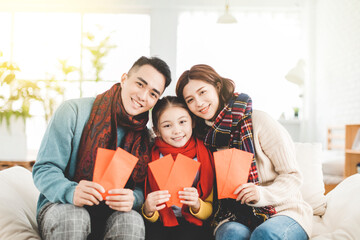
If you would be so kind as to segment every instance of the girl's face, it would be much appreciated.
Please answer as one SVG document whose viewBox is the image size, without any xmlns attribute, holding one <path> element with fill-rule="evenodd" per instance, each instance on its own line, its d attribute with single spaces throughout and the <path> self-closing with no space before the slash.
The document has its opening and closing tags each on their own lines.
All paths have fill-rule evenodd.
<svg viewBox="0 0 360 240">
<path fill-rule="evenodd" d="M 181 107 L 169 107 L 161 114 L 158 123 L 158 127 L 157 136 L 162 138 L 163 141 L 175 147 L 183 147 L 188 141 L 192 135 L 192 120 L 190 115 L 188 111 Z"/>
<path fill-rule="evenodd" d="M 213 118 L 217 111 L 219 106 L 219 96 L 216 88 L 212 85 L 204 81 L 200 80 L 190 80 L 188 84 L 184 87 L 183 92 L 184 99 L 187 105 L 191 112 L 197 116 L 206 120 L 209 120 Z"/>
</svg>

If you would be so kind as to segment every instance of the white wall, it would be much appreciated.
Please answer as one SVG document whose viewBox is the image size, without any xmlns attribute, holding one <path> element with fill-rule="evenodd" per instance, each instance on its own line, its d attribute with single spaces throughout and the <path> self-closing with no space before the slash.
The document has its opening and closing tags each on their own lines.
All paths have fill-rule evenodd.
<svg viewBox="0 0 360 240">
<path fill-rule="evenodd" d="M 314 103 L 316 128 L 314 140 L 325 142 L 326 128 L 329 125 L 341 125 L 355 123 L 360 123 L 360 0 L 317 0 L 315 5 L 316 9 L 315 25 L 315 46 L 314 51 L 315 63 L 315 69 L 314 76 L 316 84 L 316 95 Z"/>
</svg>

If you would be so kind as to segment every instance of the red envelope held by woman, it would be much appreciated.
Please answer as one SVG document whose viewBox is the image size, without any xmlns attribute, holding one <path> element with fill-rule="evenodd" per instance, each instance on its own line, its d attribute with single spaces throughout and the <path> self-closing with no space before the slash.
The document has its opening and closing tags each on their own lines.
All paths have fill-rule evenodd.
<svg viewBox="0 0 360 240">
<path fill-rule="evenodd" d="M 214 153 L 214 159 L 216 175 L 217 187 L 218 195 L 218 199 L 229 198 L 236 199 L 237 195 L 233 194 L 233 193 L 239 185 L 246 183 L 248 178 L 249 173 L 251 164 L 253 158 L 253 154 L 248 152 L 232 148 L 233 149 L 221 150 Z"/>
</svg>

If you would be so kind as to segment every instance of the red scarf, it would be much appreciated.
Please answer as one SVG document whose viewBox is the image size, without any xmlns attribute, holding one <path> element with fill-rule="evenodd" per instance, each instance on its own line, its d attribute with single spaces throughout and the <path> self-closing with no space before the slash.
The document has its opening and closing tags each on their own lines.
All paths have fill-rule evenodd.
<svg viewBox="0 0 360 240">
<path fill-rule="evenodd" d="M 155 139 L 155 145 L 152 150 L 152 160 L 150 161 L 155 161 L 160 158 L 160 153 L 164 156 L 168 154 L 172 154 L 173 158 L 176 159 L 177 154 L 180 153 L 188 157 L 193 158 L 197 157 L 197 160 L 201 163 L 199 173 L 200 178 L 196 187 L 198 191 L 200 199 L 205 200 L 209 196 L 212 190 L 214 178 L 213 159 L 211 152 L 206 148 L 201 140 L 192 137 L 183 147 L 177 148 L 170 145 L 158 138 Z M 159 211 L 160 216 L 164 226 L 168 227 L 177 226 L 178 222 L 174 213 L 171 207 L 166 207 Z M 181 208 L 182 215 L 187 221 L 198 226 L 202 226 L 203 222 L 199 219 L 195 217 L 189 212 L 189 208 L 187 205 L 183 205 L 182 210 Z M 148 169 L 148 183 L 145 189 L 145 197 L 150 192 L 159 190 L 155 180 L 151 172 Z"/>
<path fill-rule="evenodd" d="M 126 131 L 121 147 L 128 152 L 139 158 L 139 160 L 132 173 L 132 180 L 136 183 L 143 182 L 146 176 L 147 164 L 150 160 L 149 139 L 146 125 L 148 121 L 148 112 L 146 112 L 134 117 L 129 116 L 126 112 L 122 104 L 121 95 L 121 86 L 118 82 L 109 90 L 97 96 L 93 104 L 89 119 L 83 130 L 77 157 L 77 164 L 74 181 L 87 180 L 91 181 L 93 177 L 93 173 L 97 150 L 98 147 L 115 150 L 117 147 L 117 127 L 122 126 Z M 134 188 L 134 184 L 132 184 L 128 187 Z"/>
</svg>

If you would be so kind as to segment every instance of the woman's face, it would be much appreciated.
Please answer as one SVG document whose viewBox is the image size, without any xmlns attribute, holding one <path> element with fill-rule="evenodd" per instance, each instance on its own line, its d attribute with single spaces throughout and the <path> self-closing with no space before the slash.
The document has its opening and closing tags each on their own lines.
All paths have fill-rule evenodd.
<svg viewBox="0 0 360 240">
<path fill-rule="evenodd" d="M 209 120 L 213 118 L 217 111 L 219 106 L 219 96 L 216 88 L 212 85 L 204 81 L 194 79 L 196 80 L 190 80 L 188 84 L 184 87 L 183 92 L 184 99 L 187 105 L 191 112 L 197 116 L 206 120 Z"/>
</svg>

